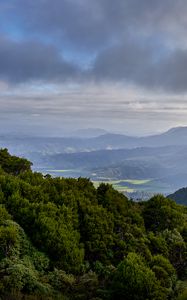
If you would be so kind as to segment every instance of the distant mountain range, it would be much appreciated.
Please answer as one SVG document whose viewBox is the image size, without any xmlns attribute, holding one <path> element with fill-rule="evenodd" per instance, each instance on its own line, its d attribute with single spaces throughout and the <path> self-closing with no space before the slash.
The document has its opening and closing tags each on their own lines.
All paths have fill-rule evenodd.
<svg viewBox="0 0 187 300">
<path fill-rule="evenodd" d="M 12 153 L 20 155 L 24 155 L 31 152 L 40 152 L 49 154 L 60 153 L 69 153 L 94 151 L 96 150 L 129 149 L 139 147 L 159 147 L 175 145 L 187 145 L 187 127 L 176 127 L 178 128 L 173 128 L 166 132 L 161 134 L 144 137 L 134 137 L 118 134 L 107 133 L 94 137 L 60 137 L 34 137 L 26 136 L 22 137 L 18 136 L 0 136 L 0 147 L 8 147 Z M 99 129 L 96 129 L 98 134 Z M 87 133 L 91 130 L 89 129 Z"/>
<path fill-rule="evenodd" d="M 103 129 L 97 128 L 88 128 L 86 129 L 79 129 L 75 131 L 71 132 L 70 136 L 77 137 L 86 138 L 90 138 L 95 137 L 106 134 L 109 132 Z"/>
<path fill-rule="evenodd" d="M 73 170 L 74 173 L 63 173 L 62 176 L 86 176 L 96 180 L 112 180 L 135 179 L 149 179 L 155 182 L 155 186 L 164 185 L 166 192 L 171 193 L 175 190 L 183 186 L 187 186 L 187 127 L 179 127 L 171 129 L 164 133 L 145 137 L 133 137 L 121 134 L 105 133 L 105 131 L 98 129 L 89 129 L 78 132 L 79 137 L 53 137 L 7 136 L 0 136 L 0 147 L 7 147 L 12 154 L 26 157 L 34 162 L 34 169 L 48 171 L 53 170 L 61 171 Z M 159 192 L 163 190 L 156 189 L 155 192 Z"/>
<path fill-rule="evenodd" d="M 130 149 L 106 150 L 93 151 L 89 152 L 66 153 L 47 155 L 45 154 L 36 156 L 33 160 L 36 165 L 40 165 L 49 170 L 51 169 L 60 170 L 79 170 L 79 175 L 89 177 L 95 180 L 109 179 L 111 180 L 134 179 L 148 179 L 161 180 L 170 188 L 171 192 L 187 183 L 187 146 L 166 146 L 164 147 L 145 147 Z"/>
</svg>

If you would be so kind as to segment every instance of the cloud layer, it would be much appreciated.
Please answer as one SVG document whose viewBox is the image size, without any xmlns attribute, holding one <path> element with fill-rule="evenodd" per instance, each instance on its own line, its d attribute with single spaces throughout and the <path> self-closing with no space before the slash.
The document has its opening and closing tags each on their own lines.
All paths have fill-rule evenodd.
<svg viewBox="0 0 187 300">
<path fill-rule="evenodd" d="M 80 79 L 84 80 L 90 78 L 95 80 L 129 82 L 149 88 L 158 88 L 176 91 L 187 91 L 187 43 L 185 38 L 187 26 L 186 14 L 187 10 L 187 4 L 185 0 L 166 0 L 162 1 L 144 0 L 94 0 L 79 0 L 75 1 L 69 0 L 41 0 L 35 1 L 14 0 L 0 4 L 0 16 L 2 20 L 1 32 L 3 36 L 0 40 L 0 58 L 1 68 L 0 73 L 1 79 L 17 82 L 35 80 L 63 81 L 70 78 L 74 80 Z"/>
<path fill-rule="evenodd" d="M 141 123 L 143 128 L 143 121 L 146 117 L 154 122 L 160 118 L 169 125 L 172 121 L 174 125 L 184 123 L 186 111 L 187 73 L 187 42 L 186 38 L 187 22 L 187 0 L 181 0 L 87 0 L 36 0 L 11 0 L 0 2 L 0 87 L 1 95 L 0 99 L 1 117 L 9 114 L 9 121 L 14 114 L 20 113 L 27 120 L 28 115 L 32 116 L 32 122 L 45 114 L 45 124 L 51 119 L 53 124 L 55 117 L 60 121 L 60 116 L 69 121 L 77 119 L 81 123 L 83 119 L 92 126 L 96 119 L 104 127 L 110 126 L 110 120 L 121 128 L 124 121 L 124 113 L 129 127 L 133 124 Z M 107 126 L 104 126 L 102 119 L 106 121 Z"/>
</svg>

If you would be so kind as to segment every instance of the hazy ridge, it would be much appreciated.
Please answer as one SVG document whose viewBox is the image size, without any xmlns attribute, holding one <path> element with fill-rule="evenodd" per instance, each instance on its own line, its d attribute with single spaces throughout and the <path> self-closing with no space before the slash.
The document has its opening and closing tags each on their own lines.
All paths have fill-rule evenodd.
<svg viewBox="0 0 187 300">
<path fill-rule="evenodd" d="M 52 137 L 8 136 L 0 136 L 0 147 L 7 147 L 11 153 L 25 157 L 33 161 L 33 167 L 34 169 L 50 173 L 52 170 L 57 170 L 56 175 L 77 177 L 81 176 L 85 176 L 97 181 L 102 180 L 144 179 L 151 179 L 153 185 L 151 188 L 153 192 L 159 192 L 159 182 L 166 185 L 165 192 L 170 193 L 177 189 L 186 185 L 187 179 L 187 127 L 179 127 L 171 129 L 164 133 L 145 137 L 132 137 L 120 134 L 108 133 L 93 137 Z M 86 135 L 104 133 L 100 129 L 92 130 L 88 129 L 80 134 L 86 133 Z M 60 174 L 59 170 L 71 170 L 71 172 L 64 172 Z"/>
</svg>

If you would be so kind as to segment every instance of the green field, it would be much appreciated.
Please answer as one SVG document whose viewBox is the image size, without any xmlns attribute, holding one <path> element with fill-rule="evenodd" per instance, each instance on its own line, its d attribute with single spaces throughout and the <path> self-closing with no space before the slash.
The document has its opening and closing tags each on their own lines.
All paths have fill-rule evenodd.
<svg viewBox="0 0 187 300">
<path fill-rule="evenodd" d="M 122 180 L 115 180 L 93 181 L 95 187 L 97 188 L 101 182 L 107 183 L 112 185 L 115 189 L 121 192 L 125 192 L 130 193 L 138 192 L 157 193 L 167 193 L 169 187 L 165 184 L 160 181 L 155 180 L 151 179 L 126 179 Z"/>
<path fill-rule="evenodd" d="M 138 186 L 138 187 L 142 185 L 144 185 L 151 182 L 153 180 L 148 179 L 144 180 L 139 179 L 138 181 L 138 179 L 134 180 L 130 179 L 126 179 L 122 180 L 105 180 L 97 181 L 93 181 L 95 187 L 98 187 L 101 182 L 110 184 L 114 186 L 115 187 L 120 187 L 118 188 L 124 187 L 125 189 L 125 186 L 122 186 L 122 183 L 127 183 L 129 185 Z"/>
<path fill-rule="evenodd" d="M 150 194 L 150 195 L 158 193 L 165 194 L 169 194 L 172 188 L 165 183 L 160 180 L 153 179 L 147 178 L 149 179 L 127 179 L 115 180 L 108 178 L 100 178 L 100 180 L 92 180 L 95 187 L 97 188 L 100 184 L 101 183 L 111 184 L 114 188 L 120 192 L 125 193 L 132 194 L 132 198 L 134 194 L 138 194 L 142 195 L 143 198 L 145 196 L 142 194 Z M 68 177 L 72 177 L 76 178 L 80 176 L 85 177 L 89 177 L 88 173 L 83 174 L 83 170 L 73 169 L 56 169 L 44 168 L 40 170 L 43 174 L 50 174 L 53 176 Z"/>
<path fill-rule="evenodd" d="M 47 172 L 51 173 L 49 172 L 54 173 L 62 173 L 73 172 L 74 170 L 69 169 L 65 170 L 61 170 L 49 169 L 51 170 L 46 170 L 46 172 Z"/>
</svg>

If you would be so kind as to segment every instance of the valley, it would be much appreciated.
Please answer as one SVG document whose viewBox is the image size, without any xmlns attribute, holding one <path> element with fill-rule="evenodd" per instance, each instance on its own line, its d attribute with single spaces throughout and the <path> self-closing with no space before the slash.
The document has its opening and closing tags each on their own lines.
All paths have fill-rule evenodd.
<svg viewBox="0 0 187 300">
<path fill-rule="evenodd" d="M 149 199 L 151 197 L 156 194 L 160 194 L 167 195 L 175 190 L 174 188 L 172 189 L 171 185 L 170 185 L 166 182 L 162 182 L 162 180 L 156 179 L 127 179 L 113 180 L 112 178 L 102 177 L 97 179 L 99 180 L 96 180 L 92 177 L 90 177 L 96 189 L 101 183 L 112 184 L 113 188 L 120 192 L 124 193 L 127 196 L 135 200 L 145 199 Z M 38 169 L 34 169 L 35 171 L 40 172 L 44 174 L 49 174 L 53 177 L 61 177 L 68 178 L 70 177 L 77 178 L 81 175 L 83 177 L 87 175 L 89 178 L 89 174 L 85 172 L 85 173 L 80 170 L 76 169 L 62 170 L 55 169 L 57 170 L 51 169 L 40 168 Z"/>
<path fill-rule="evenodd" d="M 132 137 L 123 135 L 107 133 L 96 136 L 85 137 L 79 136 L 48 138 L 47 137 L 11 136 L 0 136 L 0 148 L 9 148 L 12 154 L 24 157 L 32 161 L 33 163 L 32 169 L 55 177 L 74 177 L 72 178 L 85 177 L 90 178 L 96 186 L 101 182 L 111 183 L 114 188 L 134 199 L 146 199 L 155 194 L 160 193 L 167 195 L 182 187 L 187 185 L 187 127 L 177 127 L 169 130 L 163 134 L 144 137 Z"/>
</svg>

